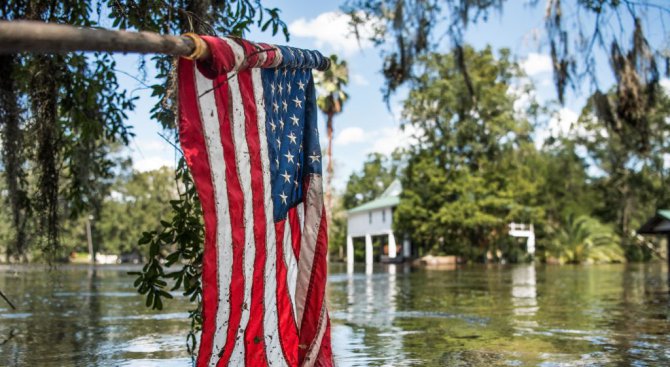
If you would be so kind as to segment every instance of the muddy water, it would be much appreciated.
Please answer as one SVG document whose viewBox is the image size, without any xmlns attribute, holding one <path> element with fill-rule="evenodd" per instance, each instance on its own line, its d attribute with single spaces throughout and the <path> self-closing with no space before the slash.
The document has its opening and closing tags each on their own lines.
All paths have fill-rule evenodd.
<svg viewBox="0 0 670 367">
<path fill-rule="evenodd" d="M 670 365 L 670 309 L 666 266 L 658 263 L 640 265 L 572 266 L 471 266 L 438 270 L 416 269 L 400 265 L 376 266 L 371 273 L 360 267 L 350 274 L 339 264 L 332 264 L 328 291 L 333 327 L 333 348 L 339 366 L 657 366 Z M 0 366 L 191 366 L 185 347 L 185 338 L 189 325 L 187 318 L 188 302 L 179 297 L 161 312 L 148 310 L 132 287 L 132 277 L 127 275 L 128 267 L 63 267 L 54 272 L 40 266 L 24 267 L 0 266 L 0 288 L 19 308 L 14 312 L 0 300 Z"/>
</svg>

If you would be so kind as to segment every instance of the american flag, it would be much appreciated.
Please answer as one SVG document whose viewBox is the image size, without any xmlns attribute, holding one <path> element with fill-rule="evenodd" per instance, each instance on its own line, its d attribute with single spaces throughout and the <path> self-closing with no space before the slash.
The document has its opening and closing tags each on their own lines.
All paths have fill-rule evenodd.
<svg viewBox="0 0 670 367">
<path fill-rule="evenodd" d="M 235 38 L 204 37 L 213 57 L 207 62 L 196 62 L 183 58 L 179 62 L 180 143 L 196 185 L 204 214 L 205 234 L 203 269 L 203 325 L 196 366 L 333 366 L 330 340 L 330 323 L 325 302 L 327 237 L 326 215 L 323 203 L 321 155 L 317 125 L 317 111 L 312 68 L 324 68 L 327 61 L 319 52 L 251 42 Z"/>
</svg>

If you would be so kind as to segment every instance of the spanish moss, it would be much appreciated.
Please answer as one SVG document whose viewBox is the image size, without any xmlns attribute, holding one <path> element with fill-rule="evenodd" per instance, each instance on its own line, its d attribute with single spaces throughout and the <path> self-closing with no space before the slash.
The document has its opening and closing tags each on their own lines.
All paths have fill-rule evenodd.
<svg viewBox="0 0 670 367">
<path fill-rule="evenodd" d="M 12 243 L 7 246 L 6 261 L 27 261 L 26 252 L 27 241 L 26 226 L 29 215 L 29 202 L 26 187 L 25 173 L 23 167 L 25 160 L 23 144 L 23 132 L 21 128 L 21 109 L 18 99 L 14 74 L 18 60 L 14 55 L 0 55 L 0 75 L 4 75 L 0 80 L 0 124 L 2 124 L 2 156 L 5 173 L 5 182 L 8 194 L 7 199 L 10 208 L 13 234 Z"/>
</svg>

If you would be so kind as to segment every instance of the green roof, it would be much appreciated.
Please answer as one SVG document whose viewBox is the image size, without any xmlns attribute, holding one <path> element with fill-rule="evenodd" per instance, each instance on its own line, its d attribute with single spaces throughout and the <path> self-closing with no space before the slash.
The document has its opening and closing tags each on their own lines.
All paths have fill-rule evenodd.
<svg viewBox="0 0 670 367">
<path fill-rule="evenodd" d="M 399 195 L 402 189 L 400 181 L 394 180 L 379 197 L 371 201 L 354 208 L 348 210 L 348 213 L 354 213 L 384 208 L 388 207 L 397 206 L 400 200 Z"/>
<path fill-rule="evenodd" d="M 396 196 L 389 196 L 387 197 L 382 197 L 361 205 L 352 209 L 347 212 L 350 213 L 354 213 L 372 210 L 384 208 L 392 206 L 398 206 L 400 199 Z"/>
<path fill-rule="evenodd" d="M 658 210 L 654 216 L 652 217 L 645 223 L 636 231 L 639 234 L 663 234 L 670 233 L 667 228 L 668 227 L 662 228 L 656 227 L 664 223 L 668 223 L 665 221 L 670 221 L 670 210 L 664 209 L 666 210 Z"/>
</svg>

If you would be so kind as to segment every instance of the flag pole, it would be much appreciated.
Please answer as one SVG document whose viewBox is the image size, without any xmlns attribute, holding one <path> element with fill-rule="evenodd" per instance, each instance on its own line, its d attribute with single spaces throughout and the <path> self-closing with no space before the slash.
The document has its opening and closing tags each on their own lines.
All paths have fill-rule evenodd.
<svg viewBox="0 0 670 367">
<path fill-rule="evenodd" d="M 35 21 L 25 21 L 0 21 L 0 54 L 5 54 L 25 52 L 40 53 L 66 53 L 76 51 L 118 52 L 129 53 L 156 53 L 180 56 L 191 56 L 198 48 L 198 37 L 190 34 L 181 36 L 165 35 L 145 31 L 137 32 L 95 28 L 79 27 L 63 24 L 46 23 Z M 203 41 L 205 49 L 197 55 L 200 60 L 209 58 L 209 52 L 206 45 Z"/>
<path fill-rule="evenodd" d="M 152 32 L 142 31 L 138 32 L 85 27 L 76 27 L 71 25 L 21 20 L 17 21 L 0 21 L 0 54 L 9 54 L 25 52 L 38 53 L 65 53 L 78 51 L 135 53 L 155 53 L 187 57 L 198 60 L 207 60 L 211 56 L 207 43 L 198 35 L 191 33 L 187 33 L 180 36 L 164 35 Z M 318 70 L 324 71 L 330 68 L 330 60 L 326 57 L 324 65 L 320 66 Z"/>
</svg>

